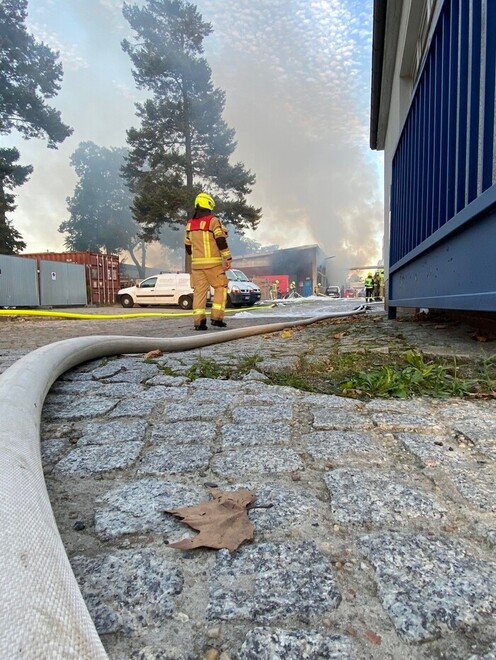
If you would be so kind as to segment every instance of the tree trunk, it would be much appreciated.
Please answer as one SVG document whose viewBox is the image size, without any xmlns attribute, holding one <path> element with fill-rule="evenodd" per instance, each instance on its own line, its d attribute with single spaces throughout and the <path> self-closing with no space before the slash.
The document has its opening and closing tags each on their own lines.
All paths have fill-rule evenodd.
<svg viewBox="0 0 496 660">
<path fill-rule="evenodd" d="M 128 251 L 130 255 L 132 260 L 136 267 L 138 271 L 138 275 L 140 279 L 144 279 L 146 276 L 146 265 L 145 267 L 146 259 L 146 251 L 144 241 L 141 241 L 140 248 L 141 246 L 141 264 L 138 260 L 133 250 L 139 245 L 134 245 L 129 246 Z"/>
<path fill-rule="evenodd" d="M 183 83 L 183 99 L 184 121 L 185 151 L 186 187 L 191 194 L 193 194 L 193 168 L 192 159 L 191 136 L 191 131 L 189 111 L 189 100 L 187 91 Z M 191 256 L 185 252 L 185 273 L 191 273 Z"/>
</svg>

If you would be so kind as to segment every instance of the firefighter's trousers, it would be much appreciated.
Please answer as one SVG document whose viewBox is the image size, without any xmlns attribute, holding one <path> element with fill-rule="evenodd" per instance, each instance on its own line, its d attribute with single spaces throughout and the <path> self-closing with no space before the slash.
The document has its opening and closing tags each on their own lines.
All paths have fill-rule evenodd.
<svg viewBox="0 0 496 660">
<path fill-rule="evenodd" d="M 193 269 L 191 273 L 191 286 L 194 290 L 193 303 L 193 314 L 195 326 L 200 324 L 200 322 L 206 318 L 206 305 L 209 288 L 213 286 L 214 292 L 211 314 L 211 320 L 223 320 L 227 296 L 228 281 L 223 268 L 220 264 L 209 268 Z"/>
</svg>

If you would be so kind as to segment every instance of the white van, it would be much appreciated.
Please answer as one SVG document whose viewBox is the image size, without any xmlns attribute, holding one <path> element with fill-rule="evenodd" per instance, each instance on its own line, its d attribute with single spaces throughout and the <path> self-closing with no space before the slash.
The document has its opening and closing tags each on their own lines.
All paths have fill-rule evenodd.
<svg viewBox="0 0 496 660">
<path fill-rule="evenodd" d="M 125 308 L 131 308 L 136 304 L 142 307 L 150 305 L 178 305 L 183 309 L 191 309 L 193 305 L 193 291 L 190 285 L 190 275 L 187 273 L 162 273 L 156 276 L 148 277 L 135 286 L 126 288 L 119 290 L 116 297 L 117 301 Z"/>
</svg>

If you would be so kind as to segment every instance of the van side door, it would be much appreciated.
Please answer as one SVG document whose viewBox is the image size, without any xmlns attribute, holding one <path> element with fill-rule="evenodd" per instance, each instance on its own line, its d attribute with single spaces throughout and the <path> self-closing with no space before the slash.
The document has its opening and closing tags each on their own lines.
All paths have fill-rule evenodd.
<svg viewBox="0 0 496 660">
<path fill-rule="evenodd" d="M 142 281 L 136 288 L 135 292 L 136 302 L 142 305 L 155 304 L 155 289 L 157 281 L 157 276 L 153 276 L 155 277 L 150 277 Z"/>
<path fill-rule="evenodd" d="M 164 273 L 159 275 L 155 289 L 156 304 L 171 305 L 177 304 L 178 297 L 177 284 L 177 274 L 173 273 Z"/>
</svg>

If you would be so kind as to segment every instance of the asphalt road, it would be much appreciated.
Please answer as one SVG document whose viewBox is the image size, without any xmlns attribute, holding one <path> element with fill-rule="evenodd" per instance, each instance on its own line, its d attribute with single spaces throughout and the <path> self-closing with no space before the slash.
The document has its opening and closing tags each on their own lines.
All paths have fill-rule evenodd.
<svg viewBox="0 0 496 660">
<path fill-rule="evenodd" d="M 191 313 L 172 307 L 158 307 L 125 309 L 119 306 L 105 307 L 58 308 L 57 310 L 40 310 L 51 312 L 88 315 L 93 318 L 74 318 L 16 315 L 16 310 L 6 310 L 10 315 L 0 315 L 0 350 L 17 349 L 34 349 L 59 340 L 83 336 L 107 335 L 162 337 L 186 336 L 195 333 Z M 227 310 L 225 319 L 229 329 L 233 329 L 330 313 L 353 310 L 362 301 L 356 301 L 325 299 L 312 299 L 290 304 L 286 303 L 279 305 L 275 308 L 268 306 L 256 308 Z M 222 332 L 219 328 L 208 332 Z M 120 318 L 103 318 L 109 315 Z"/>
</svg>

